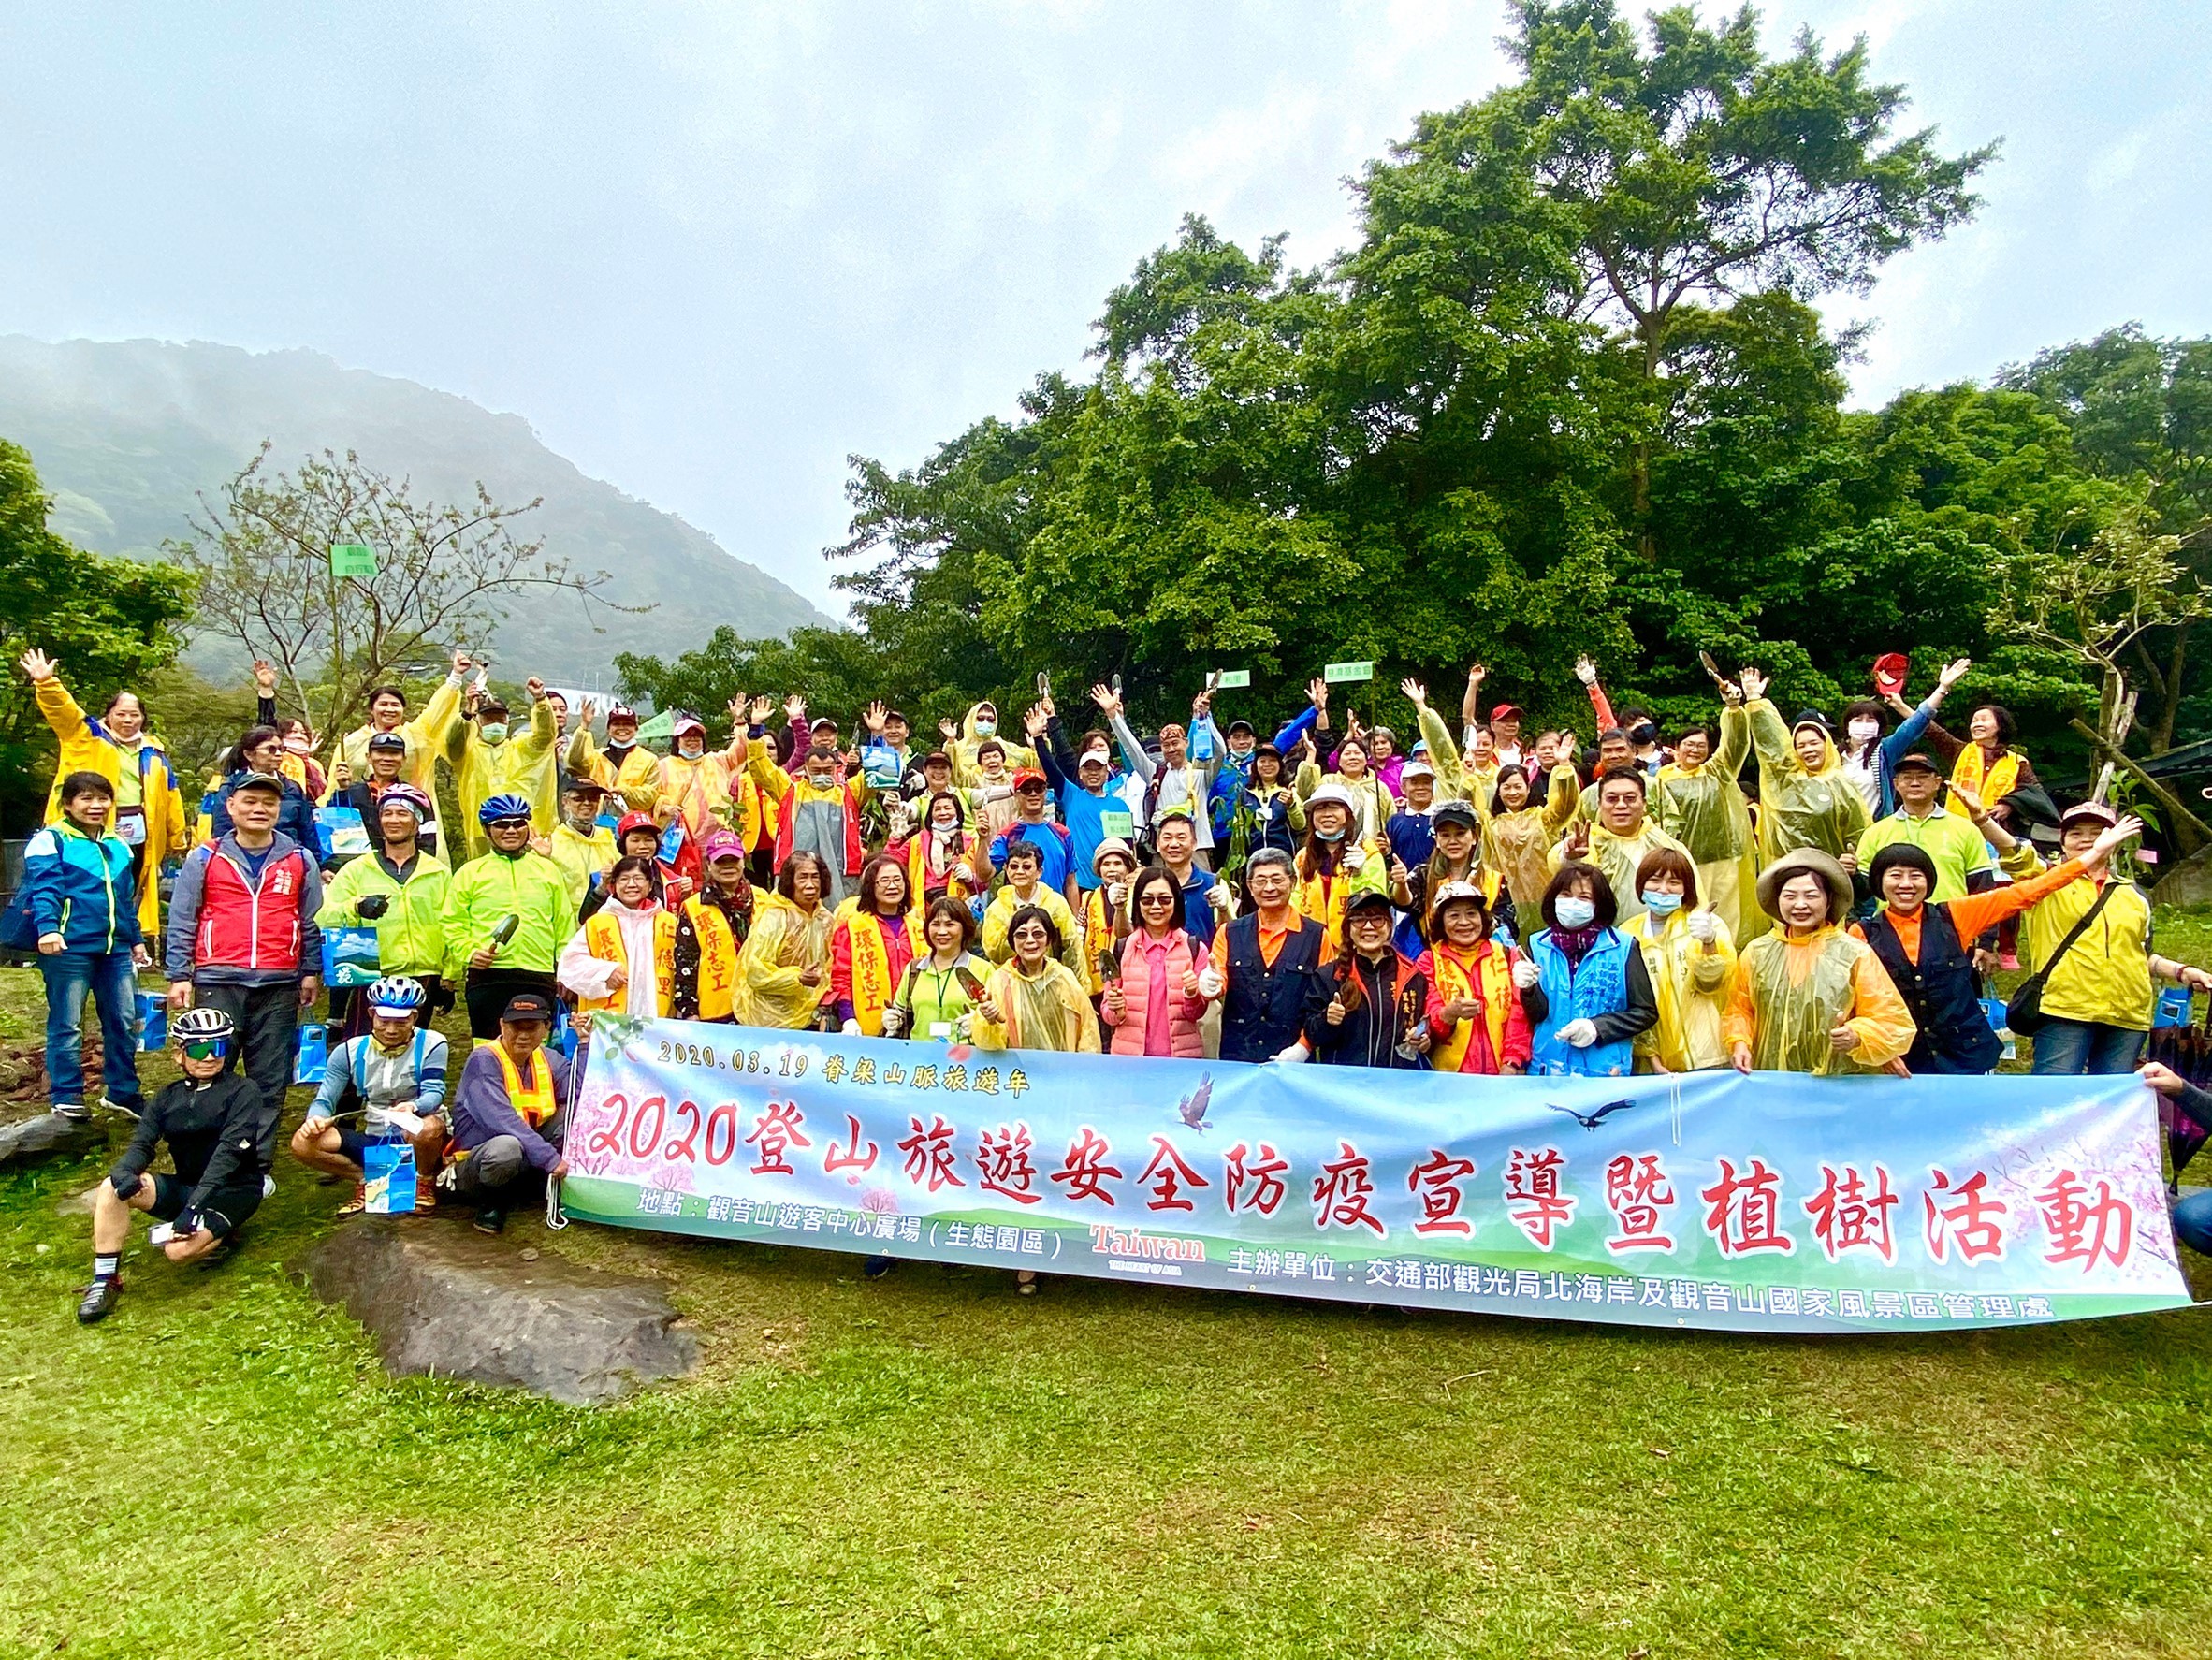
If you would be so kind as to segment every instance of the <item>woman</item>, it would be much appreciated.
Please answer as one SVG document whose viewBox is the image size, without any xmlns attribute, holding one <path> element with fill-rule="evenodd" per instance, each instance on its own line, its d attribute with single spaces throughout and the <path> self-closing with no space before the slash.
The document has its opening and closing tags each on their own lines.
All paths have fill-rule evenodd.
<svg viewBox="0 0 2212 1660">
<path fill-rule="evenodd" d="M 1855 859 L 1855 844 L 1870 822 L 1866 799 L 1842 768 L 1824 717 L 1808 713 L 1786 730 L 1777 710 L 1764 696 L 1769 680 L 1756 670 L 1747 669 L 1740 675 L 1753 748 L 1758 758 L 1761 808 L 1758 823 L 1759 852 L 1768 865 L 1798 848 L 1814 847 L 1833 860 Z"/>
<path fill-rule="evenodd" d="M 827 978 L 832 913 L 821 903 L 829 872 L 820 855 L 799 851 L 787 858 L 773 893 L 760 896 L 752 932 L 744 954 L 735 1003 L 740 1025 L 806 1030 L 817 1017 Z"/>
<path fill-rule="evenodd" d="M 930 902 L 923 929 L 928 954 L 913 958 L 902 976 L 895 997 L 883 1012 L 884 1036 L 950 1042 L 967 1041 L 968 1018 L 982 996 L 990 964 L 973 954 L 977 924 L 967 903 L 945 896 Z"/>
<path fill-rule="evenodd" d="M 1478 817 L 1474 808 L 1464 801 L 1448 800 L 1435 807 L 1430 815 L 1435 848 L 1423 867 L 1408 872 L 1404 881 L 1393 883 L 1390 898 L 1403 914 L 1395 932 L 1399 948 L 1415 958 L 1433 939 L 1428 928 L 1432 896 L 1441 893 L 1448 883 L 1462 883 L 1481 889 L 1487 903 L 1500 910 L 1499 920 L 1509 931 L 1513 925 L 1511 898 L 1497 905 L 1502 885 L 1498 871 L 1482 866 Z"/>
<path fill-rule="evenodd" d="M 707 878 L 700 897 L 704 906 L 719 914 L 731 934 L 734 947 L 741 950 L 749 937 L 758 898 L 747 873 L 747 853 L 741 837 L 732 831 L 715 830 L 703 838 L 700 852 Z"/>
<path fill-rule="evenodd" d="M 590 1013 L 619 1007 L 622 1012 L 635 1018 L 677 1018 L 725 1024 L 732 1017 L 736 968 L 735 947 L 722 918 L 694 898 L 672 913 L 654 896 L 652 860 L 633 855 L 619 860 L 609 874 L 609 901 L 581 925 L 563 947 L 556 972 L 562 986 L 578 997 L 579 1025 L 588 1030 Z"/>
<path fill-rule="evenodd" d="M 965 812 L 959 798 L 947 790 L 930 794 L 924 804 L 920 827 L 907 839 L 885 850 L 905 862 L 909 892 L 913 896 L 916 911 L 938 898 L 948 896 L 963 901 L 988 887 L 991 872 L 986 845 L 982 837 L 964 829 Z"/>
<path fill-rule="evenodd" d="M 1700 899 L 1722 923 L 1732 940 L 1745 937 L 1754 921 L 1744 913 L 1756 879 L 1757 852 L 1754 828 L 1739 776 L 1750 750 L 1750 727 L 1737 687 L 1724 685 L 1717 749 L 1710 727 L 1693 726 L 1677 735 L 1672 760 L 1661 767 L 1651 791 L 1650 810 L 1666 832 L 1681 843 L 1695 866 L 1694 907 Z"/>
<path fill-rule="evenodd" d="M 1332 959 L 1342 933 L 1346 899 L 1355 885 L 1381 888 L 1387 877 L 1380 842 L 1356 839 L 1357 808 L 1352 795 L 1333 779 L 1317 789 L 1306 803 L 1309 829 L 1304 849 L 1298 854 L 1296 909 L 1322 929 L 1324 963 Z"/>
<path fill-rule="evenodd" d="M 1111 1054 L 1203 1059 L 1204 1046 L 1198 1026 L 1207 1005 L 1197 985 L 1203 954 L 1181 926 L 1183 900 L 1180 885 L 1165 869 L 1154 866 L 1135 878 L 1128 907 L 1131 930 L 1110 958 L 1113 971 L 1103 985 L 1101 1016 L 1113 1032 Z"/>
<path fill-rule="evenodd" d="M 324 769 L 314 758 L 315 741 L 312 727 L 299 717 L 280 717 L 276 705 L 277 671 L 269 662 L 257 660 L 253 666 L 256 689 L 255 725 L 274 728 L 279 735 L 283 752 L 278 772 L 299 785 L 312 804 L 327 802 L 328 792 Z"/>
<path fill-rule="evenodd" d="M 1953 764 L 1949 782 L 1972 794 L 1994 810 L 2002 809 L 2006 799 L 2022 788 L 2041 788 L 2027 753 L 2012 747 L 2017 725 L 2011 712 L 1999 705 L 1987 704 L 1975 706 L 1970 714 L 1968 741 L 1963 741 L 1931 719 L 1925 731 L 1926 741 Z"/>
<path fill-rule="evenodd" d="M 1660 1073 L 1716 1069 L 1729 1064 L 1729 1052 L 1723 1040 L 1722 1025 L 1733 976 L 1737 950 L 1725 919 L 1701 901 L 1699 870 L 1688 856 L 1662 848 L 1646 855 L 1635 875 L 1645 910 L 1623 926 L 1623 933 L 1638 944 L 1656 997 L 1657 1021 L 1636 1043 L 1637 1059 L 1644 1069 Z"/>
<path fill-rule="evenodd" d="M 1656 1000 L 1640 950 L 1613 927 L 1618 905 L 1610 883 L 1594 866 L 1573 861 L 1562 866 L 1543 893 L 1540 910 L 1545 925 L 1530 941 L 1529 956 L 1514 968 L 1515 985 L 1536 994 L 1527 999 L 1528 1013 L 1535 1026 L 1529 1071 L 1542 1075 L 1625 1076 L 1633 1070 L 1633 1040 L 1657 1023 Z"/>
<path fill-rule="evenodd" d="M 1094 1001 L 1104 993 L 1101 961 L 1116 951 L 1130 929 L 1129 885 L 1137 870 L 1137 859 L 1129 844 L 1121 837 L 1108 837 L 1101 841 L 1093 855 L 1094 871 L 1100 881 L 1085 896 L 1083 979 Z"/>
<path fill-rule="evenodd" d="M 1436 1070 L 1464 1074 L 1518 1075 L 1528 1070 L 1532 1054 L 1531 1000 L 1518 983 L 1531 978 L 1519 953 L 1492 939 L 1490 908 L 1480 889 L 1466 882 L 1440 885 L 1429 925 L 1433 942 L 1415 968 L 1426 986 L 1430 1062 Z"/>
<path fill-rule="evenodd" d="M 1023 1049 L 1099 1053 L 1099 1023 L 1078 980 L 1058 957 L 1062 947 L 1058 925 L 1044 908 L 1029 904 L 1015 912 L 1009 926 L 1011 960 L 994 969 L 978 1002 L 971 1026 L 975 1046 L 985 1050 Z"/>
<path fill-rule="evenodd" d="M 1227 805 L 1226 837 L 1221 824 L 1216 824 L 1216 845 L 1227 848 L 1220 872 L 1229 879 L 1239 877 L 1249 855 L 1262 847 L 1273 847 L 1294 856 L 1306 823 L 1304 808 L 1286 775 L 1283 752 L 1273 742 L 1263 742 L 1254 750 L 1247 781 L 1233 788 Z"/>
<path fill-rule="evenodd" d="M 909 964 L 915 958 L 918 930 L 910 912 L 907 870 L 904 862 L 887 853 L 873 858 L 862 870 L 854 897 L 840 907 L 831 931 L 829 1007 L 844 1035 L 882 1036 L 882 1015 Z"/>
<path fill-rule="evenodd" d="M 2154 1062 L 2141 1068 L 2138 1074 L 2147 1087 L 2173 1101 L 2179 1114 L 2201 1129 L 2212 1134 L 2212 1094 L 2190 1082 L 2162 1063 Z M 2200 1188 L 2178 1200 L 2172 1208 L 2171 1220 L 2176 1237 L 2199 1254 L 2212 1258 L 2212 1189 Z"/>
<path fill-rule="evenodd" d="M 1835 1075 L 1871 1070 L 1905 1071 L 1901 1059 L 1914 1038 L 1913 1017 L 1870 947 L 1841 931 L 1853 901 L 1853 882 L 1831 855 L 1807 846 L 1788 852 L 1761 873 L 1757 890 L 1759 903 L 1783 929 L 1748 943 L 1739 954 L 1724 1031 L 1735 1070 L 1747 1074 L 1754 1070 Z"/>
<path fill-rule="evenodd" d="M 1482 833 L 1481 863 L 1496 874 L 1521 918 L 1529 918 L 1538 906 L 1550 880 L 1549 852 L 1576 813 L 1579 785 L 1571 766 L 1556 765 L 1550 774 L 1518 765 L 1501 766 Z M 1547 784 L 1544 799 L 1537 801 L 1533 794 L 1539 779 Z"/>
<path fill-rule="evenodd" d="M 281 735 L 275 727 L 264 725 L 249 729 L 234 746 L 218 759 L 216 775 L 209 779 L 202 838 L 211 845 L 229 834 L 232 826 L 227 804 L 230 794 L 248 773 L 274 776 L 282 779 L 283 792 L 276 830 L 294 840 L 319 863 L 322 855 L 315 837 L 313 804 L 298 782 L 283 773 L 284 752 Z"/>
<path fill-rule="evenodd" d="M 1332 760 L 1336 770 L 1324 777 L 1317 761 L 1310 758 L 1299 766 L 1294 786 L 1310 817 L 1313 804 L 1322 791 L 1333 785 L 1356 817 L 1355 837 L 1361 842 L 1380 837 L 1394 806 L 1393 796 L 1371 768 L 1363 734 L 1348 734 Z M 1332 928 L 1328 937 L 1332 950 L 1337 935 Z"/>
<path fill-rule="evenodd" d="M 1375 890 L 1361 890 L 1347 900 L 1344 937 L 1332 973 L 1317 982 L 1303 1018 L 1304 1040 L 1321 1064 L 1405 1070 L 1427 1070 L 1433 1042 L 1426 1018 L 1429 984 L 1416 965 L 1394 948 L 1391 934 L 1391 908 L 1388 896 Z"/>
</svg>

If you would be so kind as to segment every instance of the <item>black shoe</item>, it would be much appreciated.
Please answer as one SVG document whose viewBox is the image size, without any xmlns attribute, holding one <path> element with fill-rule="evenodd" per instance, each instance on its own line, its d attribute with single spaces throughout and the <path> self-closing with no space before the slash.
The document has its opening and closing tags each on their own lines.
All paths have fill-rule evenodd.
<svg viewBox="0 0 2212 1660">
<path fill-rule="evenodd" d="M 104 1318 L 113 1309 L 119 1287 L 119 1277 L 111 1275 L 96 1276 L 86 1289 L 76 1315 L 80 1325 L 91 1325 Z"/>
<path fill-rule="evenodd" d="M 484 1206 L 476 1211 L 473 1225 L 477 1231 L 489 1235 L 497 1235 L 502 1231 L 506 1219 L 506 1214 L 503 1208 L 493 1206 Z"/>
<path fill-rule="evenodd" d="M 888 1256 L 870 1256 L 864 1261 L 863 1270 L 864 1277 L 870 1280 L 879 1279 L 887 1275 L 894 1268 L 895 1260 Z"/>
</svg>

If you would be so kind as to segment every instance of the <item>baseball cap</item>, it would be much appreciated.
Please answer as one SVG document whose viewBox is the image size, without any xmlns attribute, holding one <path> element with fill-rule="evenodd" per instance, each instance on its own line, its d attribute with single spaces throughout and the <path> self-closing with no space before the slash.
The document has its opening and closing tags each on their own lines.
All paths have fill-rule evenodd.
<svg viewBox="0 0 2212 1660">
<path fill-rule="evenodd" d="M 512 997 L 502 1011 L 501 1020 L 508 1022 L 541 1021 L 550 1024 L 553 1018 L 553 1009 L 550 999 L 541 993 L 524 990 Z"/>
<path fill-rule="evenodd" d="M 950 769 L 952 764 L 950 756 L 944 750 L 934 750 L 924 757 L 924 765 L 928 766 L 940 764 Z"/>
<path fill-rule="evenodd" d="M 1387 910 L 1390 909 L 1391 902 L 1388 894 L 1383 889 L 1368 887 L 1355 889 L 1347 896 L 1346 902 L 1346 911 L 1347 915 L 1362 910 L 1378 908 Z"/>
<path fill-rule="evenodd" d="M 234 795 L 248 791 L 255 791 L 282 796 L 284 793 L 284 779 L 276 775 L 259 772 L 249 772 L 244 774 L 231 789 L 230 794 Z"/>
<path fill-rule="evenodd" d="M 2113 808 L 2101 802 L 2086 801 L 2068 808 L 2060 814 L 2059 823 L 2061 829 L 2075 822 L 2094 822 L 2109 827 L 2117 824 L 2119 815 Z"/>
<path fill-rule="evenodd" d="M 1914 752 L 1903 757 L 1896 763 L 1893 768 L 1893 776 L 1907 771 L 1924 771 L 1941 777 L 1943 770 L 1933 759 L 1925 753 Z"/>
<path fill-rule="evenodd" d="M 626 722 L 634 725 L 639 723 L 639 717 L 635 709 L 628 705 L 617 704 L 609 708 L 606 715 L 606 721 L 609 725 L 618 722 Z"/>
<path fill-rule="evenodd" d="M 816 718 L 809 725 L 809 732 L 818 732 L 826 729 L 834 732 L 838 730 L 838 724 L 833 718 L 823 715 Z"/>
<path fill-rule="evenodd" d="M 1508 720 L 1519 720 L 1522 718 L 1523 711 L 1517 706 L 1506 703 L 1502 703 L 1493 706 L 1489 719 L 1493 722 Z"/>
<path fill-rule="evenodd" d="M 744 858 L 745 851 L 741 839 L 733 832 L 726 830 L 716 830 L 704 837 L 701 844 L 702 859 L 708 864 L 724 857 Z"/>
<path fill-rule="evenodd" d="M 680 714 L 676 717 L 672 724 L 671 736 L 679 736 L 688 732 L 697 733 L 704 736 L 705 731 L 703 723 L 695 715 Z"/>
<path fill-rule="evenodd" d="M 1467 802 L 1454 799 L 1441 803 L 1433 809 L 1431 816 L 1433 825 L 1456 824 L 1471 830 L 1478 828 L 1477 817 L 1473 807 Z"/>
<path fill-rule="evenodd" d="M 1433 778 L 1436 772 L 1435 767 L 1428 761 L 1417 756 L 1406 763 L 1401 772 L 1401 778 L 1422 776 Z"/>
<path fill-rule="evenodd" d="M 1900 653 L 1892 652 L 1883 654 L 1876 659 L 1871 666 L 1871 677 L 1878 691 L 1885 696 L 1893 696 L 1900 693 L 1907 680 L 1910 666 L 1908 658 Z"/>
<path fill-rule="evenodd" d="M 1046 779 L 1043 772 L 1034 769 L 1022 769 L 1014 775 L 1013 784 L 1016 791 L 1033 787 L 1043 789 L 1046 785 Z"/>
<path fill-rule="evenodd" d="M 1234 735 L 1241 732 L 1248 735 L 1257 735 L 1256 730 L 1248 721 L 1240 718 L 1230 721 L 1226 731 L 1226 735 Z"/>
</svg>

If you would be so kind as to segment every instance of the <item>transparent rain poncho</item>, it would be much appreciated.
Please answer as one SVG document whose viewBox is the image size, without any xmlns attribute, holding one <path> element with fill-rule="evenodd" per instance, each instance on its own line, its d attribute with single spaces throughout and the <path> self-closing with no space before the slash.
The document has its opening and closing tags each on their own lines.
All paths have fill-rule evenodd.
<svg viewBox="0 0 2212 1660">
<path fill-rule="evenodd" d="M 1747 803 L 1738 779 L 1751 747 L 1751 722 L 1742 707 L 1727 707 L 1721 714 L 1719 746 L 1706 763 L 1693 770 L 1672 762 L 1662 767 L 1652 791 L 1651 809 L 1665 830 L 1681 842 L 1697 869 L 1699 900 L 1724 923 L 1732 939 L 1740 940 L 1768 925 L 1754 896 L 1759 857 Z"/>
<path fill-rule="evenodd" d="M 1795 754 L 1794 735 L 1768 700 L 1758 699 L 1746 706 L 1753 745 L 1759 762 L 1761 799 L 1759 843 L 1764 864 L 1800 847 L 1814 847 L 1839 859 L 1855 852 L 1858 837 L 1870 822 L 1866 800 L 1843 767 L 1832 741 L 1824 736 L 1821 762 L 1810 773 Z"/>
</svg>

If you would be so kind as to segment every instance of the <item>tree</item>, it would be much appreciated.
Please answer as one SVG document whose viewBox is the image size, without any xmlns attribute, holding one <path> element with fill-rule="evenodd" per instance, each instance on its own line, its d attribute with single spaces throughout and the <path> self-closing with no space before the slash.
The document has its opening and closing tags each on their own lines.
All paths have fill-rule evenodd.
<svg viewBox="0 0 2212 1660">
<path fill-rule="evenodd" d="M 146 677 L 173 659 L 183 645 L 180 626 L 192 615 L 195 577 L 169 564 L 103 557 L 75 546 L 46 528 L 51 503 L 26 451 L 0 439 L 0 655 L 9 670 L 0 681 L 0 820 L 18 825 L 41 808 L 51 770 L 51 738 L 27 682 L 12 667 L 25 648 L 36 648 L 59 660 L 65 681 L 80 704 L 96 712 L 117 690 L 139 690 Z"/>
<path fill-rule="evenodd" d="M 198 623 L 203 630 L 274 663 L 315 731 L 333 735 L 349 729 L 365 716 L 367 695 L 376 685 L 405 678 L 411 664 L 441 659 L 457 645 L 481 653 L 499 602 L 527 597 L 534 604 L 574 595 L 587 622 L 595 604 L 623 610 L 605 598 L 608 573 L 583 575 L 516 532 L 516 522 L 539 505 L 502 506 L 478 484 L 475 502 L 465 505 L 416 501 L 406 481 L 377 473 L 351 451 L 306 459 L 291 474 L 269 470 L 267 444 L 226 485 L 219 504 L 201 498 L 186 536 L 166 546 L 200 575 Z M 376 560 L 373 576 L 335 576 L 328 557 L 335 544 L 366 544 Z"/>
</svg>

